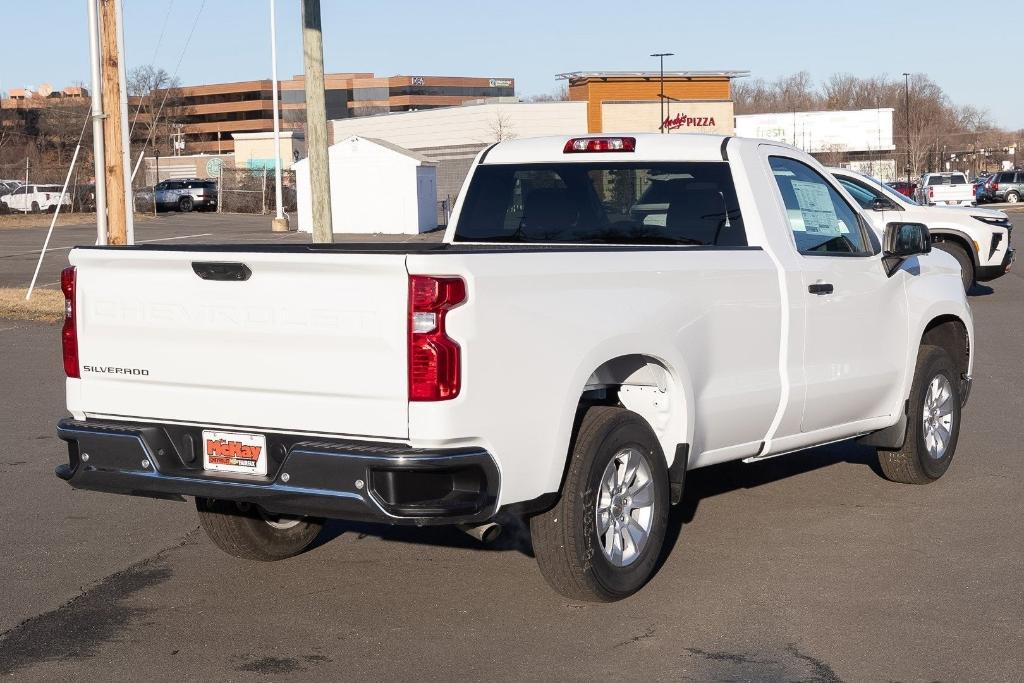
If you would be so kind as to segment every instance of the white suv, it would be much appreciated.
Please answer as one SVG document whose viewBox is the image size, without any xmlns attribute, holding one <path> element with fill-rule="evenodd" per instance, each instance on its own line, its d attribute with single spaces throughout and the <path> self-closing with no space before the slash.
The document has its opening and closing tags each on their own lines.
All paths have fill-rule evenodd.
<svg viewBox="0 0 1024 683">
<path fill-rule="evenodd" d="M 1012 224 L 1004 211 L 975 207 L 957 208 L 920 205 L 874 178 L 846 169 L 828 169 L 861 206 L 879 235 L 883 233 L 887 224 L 893 222 L 921 222 L 928 226 L 936 248 L 952 254 L 960 263 L 965 290 L 969 290 L 975 282 L 995 280 L 1005 274 L 1011 267 L 1015 255 L 1010 243 Z"/>
<path fill-rule="evenodd" d="M 61 185 L 44 185 L 28 184 L 19 187 L 9 194 L 0 198 L 3 203 L 12 211 L 25 211 L 36 213 L 43 211 L 51 211 L 55 210 L 61 197 Z M 71 199 L 69 195 L 65 195 L 60 203 L 67 207 L 71 206 Z"/>
</svg>

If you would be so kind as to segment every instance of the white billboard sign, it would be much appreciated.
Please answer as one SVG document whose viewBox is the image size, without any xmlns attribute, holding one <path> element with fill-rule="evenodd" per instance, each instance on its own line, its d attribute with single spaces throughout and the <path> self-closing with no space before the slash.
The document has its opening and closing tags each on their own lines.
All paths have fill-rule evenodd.
<svg viewBox="0 0 1024 683">
<path fill-rule="evenodd" d="M 738 136 L 768 139 L 786 143 L 811 153 L 831 152 L 869 152 L 894 150 L 893 137 L 893 108 L 880 108 L 848 111 L 797 112 L 742 115 L 737 115 L 735 129 Z"/>
</svg>

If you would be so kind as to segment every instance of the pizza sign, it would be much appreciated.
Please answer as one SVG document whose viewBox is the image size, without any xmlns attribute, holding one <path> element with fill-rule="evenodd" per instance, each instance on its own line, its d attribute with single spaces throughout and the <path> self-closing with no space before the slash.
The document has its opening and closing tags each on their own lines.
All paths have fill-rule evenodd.
<svg viewBox="0 0 1024 683">
<path fill-rule="evenodd" d="M 664 120 L 663 125 L 664 129 L 671 130 L 686 127 L 713 127 L 716 125 L 714 117 L 702 116 L 690 116 L 680 113 L 672 117 L 668 117 Z"/>
</svg>

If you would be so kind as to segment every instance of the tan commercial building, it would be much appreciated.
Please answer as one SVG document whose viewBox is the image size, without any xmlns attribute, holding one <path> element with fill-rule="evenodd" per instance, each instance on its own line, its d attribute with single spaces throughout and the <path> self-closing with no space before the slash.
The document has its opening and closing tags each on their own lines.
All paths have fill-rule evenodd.
<svg viewBox="0 0 1024 683">
<path fill-rule="evenodd" d="M 273 131 L 252 133 L 233 133 L 234 147 L 233 166 L 256 169 L 263 168 L 273 169 L 275 165 L 275 148 Z M 281 131 L 281 152 L 282 170 L 289 170 L 293 164 L 306 156 L 305 137 L 303 131 Z"/>
<path fill-rule="evenodd" d="M 559 78 L 568 81 L 568 94 L 571 101 L 585 102 L 587 107 L 587 133 L 620 131 L 655 132 L 663 128 L 668 132 L 687 132 L 732 134 L 733 128 L 732 80 L 749 75 L 747 71 L 640 71 L 591 71 L 559 74 Z"/>
</svg>

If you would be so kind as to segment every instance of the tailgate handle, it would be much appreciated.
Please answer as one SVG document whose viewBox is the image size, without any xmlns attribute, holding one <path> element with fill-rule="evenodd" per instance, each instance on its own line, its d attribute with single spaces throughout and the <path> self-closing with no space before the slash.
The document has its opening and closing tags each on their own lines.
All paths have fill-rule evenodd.
<svg viewBox="0 0 1024 683">
<path fill-rule="evenodd" d="M 252 273 L 246 264 L 234 262 L 192 262 L 192 269 L 202 280 L 227 281 L 244 281 L 249 279 Z"/>
</svg>

